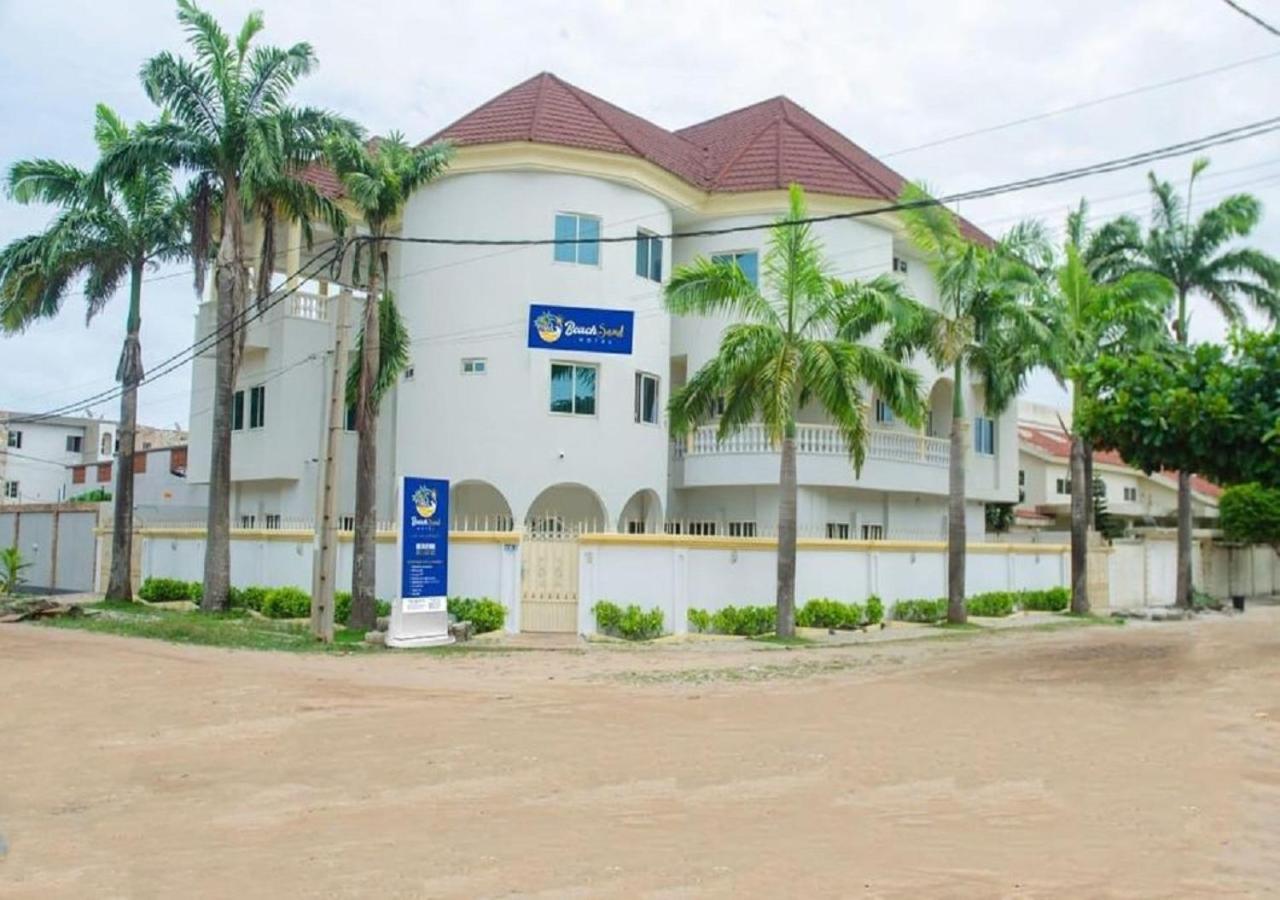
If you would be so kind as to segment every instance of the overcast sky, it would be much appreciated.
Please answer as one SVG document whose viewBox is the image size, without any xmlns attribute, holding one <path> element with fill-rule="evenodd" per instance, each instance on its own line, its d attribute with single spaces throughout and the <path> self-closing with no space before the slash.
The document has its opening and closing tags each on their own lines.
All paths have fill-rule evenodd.
<svg viewBox="0 0 1280 900">
<path fill-rule="evenodd" d="M 419 140 L 529 75 L 545 69 L 667 128 L 680 127 L 774 95 L 785 94 L 903 173 L 946 193 L 1073 167 L 1183 140 L 1275 115 L 1280 42 L 1218 0 L 1081 0 L 1071 3 L 1028 3 L 1017 0 L 795 1 L 785 4 L 753 0 L 460 2 L 289 0 L 245 1 L 205 3 L 233 31 L 250 8 L 264 8 L 269 43 L 312 42 L 321 66 L 297 91 L 298 100 L 339 110 L 379 133 L 396 128 Z M 126 4 L 61 0 L 0 0 L 0 124 L 0 165 L 38 155 L 90 165 L 92 107 L 105 101 L 131 120 L 155 115 L 137 82 L 139 64 L 160 49 L 182 50 L 182 36 L 168 0 L 132 0 Z M 0 339 L 0 408 L 41 411 L 111 387 L 127 301 L 120 295 L 87 330 L 78 294 L 58 319 L 39 323 L 20 336 Z M 1122 212 L 1146 213 L 1144 170 L 1129 171 L 968 204 L 961 212 L 995 234 L 1020 217 L 1038 217 L 1058 228 L 1068 206 L 1087 195 L 1099 217 Z M 1238 188 L 1257 194 L 1272 210 L 1253 243 L 1280 254 L 1280 143 L 1274 134 L 1218 149 L 1198 195 L 1208 203 Z M 192 343 L 195 302 L 188 278 L 179 275 L 144 288 L 144 359 L 155 362 Z M 1278 55 L 1218 74 L 992 133 L 905 153 L 896 150 L 1267 54 Z M 139 418 L 149 425 L 187 421 L 189 374 L 185 369 L 143 388 Z M 42 227 L 50 214 L 0 199 L 0 243 Z M 1223 325 L 1209 309 L 1196 306 L 1192 329 L 1204 340 L 1222 336 Z M 1027 394 L 1036 399 L 1062 399 L 1051 378 L 1035 377 Z M 1280 23 L 1280 1 L 1244 0 L 1255 11 Z M 1164 177 L 1185 179 L 1189 158 L 1158 164 Z M 115 403 L 95 409 L 115 417 Z"/>
</svg>

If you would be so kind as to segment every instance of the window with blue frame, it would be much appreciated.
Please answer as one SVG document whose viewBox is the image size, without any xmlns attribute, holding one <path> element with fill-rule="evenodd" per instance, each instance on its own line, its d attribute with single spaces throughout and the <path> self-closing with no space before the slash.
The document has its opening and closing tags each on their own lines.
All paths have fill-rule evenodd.
<svg viewBox="0 0 1280 900">
<path fill-rule="evenodd" d="M 976 453 L 983 455 L 995 455 L 995 423 L 994 419 L 982 416 L 976 416 L 974 420 L 974 448 Z"/>
<path fill-rule="evenodd" d="M 729 253 L 712 255 L 712 261 L 716 263 L 731 262 L 735 263 L 752 284 L 759 286 L 759 272 L 758 253 L 754 251 L 742 251 Z"/>
<path fill-rule="evenodd" d="M 554 257 L 555 261 L 595 266 L 599 264 L 600 218 L 591 216 L 568 213 L 558 213 L 555 217 L 555 232 Z"/>
<path fill-rule="evenodd" d="M 662 280 L 662 239 L 651 232 L 638 228 L 636 244 L 636 275 L 657 282 Z"/>
</svg>

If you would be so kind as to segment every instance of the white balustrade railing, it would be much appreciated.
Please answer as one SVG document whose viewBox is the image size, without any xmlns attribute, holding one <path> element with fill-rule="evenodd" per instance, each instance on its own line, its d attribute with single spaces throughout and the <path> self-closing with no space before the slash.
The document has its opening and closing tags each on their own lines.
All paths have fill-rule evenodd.
<svg viewBox="0 0 1280 900">
<path fill-rule="evenodd" d="M 297 292 L 289 296 L 288 316 L 305 319 L 316 321 L 323 321 L 327 319 L 328 309 L 328 298 L 313 294 Z"/>
<path fill-rule="evenodd" d="M 867 458 L 945 467 L 949 464 L 949 440 L 903 431 L 884 429 L 870 429 L 868 435 Z M 721 454 L 749 454 L 772 453 L 777 451 L 762 424 L 751 424 L 722 441 L 718 441 L 716 425 L 696 428 L 684 440 L 673 443 L 673 459 Z M 847 456 L 847 445 L 839 429 L 830 425 L 802 424 L 797 426 L 796 441 L 797 453 L 801 455 Z"/>
</svg>

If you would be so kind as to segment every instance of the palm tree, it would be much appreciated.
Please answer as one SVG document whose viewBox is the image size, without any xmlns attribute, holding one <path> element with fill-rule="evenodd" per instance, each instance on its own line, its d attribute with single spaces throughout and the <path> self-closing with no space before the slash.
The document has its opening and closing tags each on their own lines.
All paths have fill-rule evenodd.
<svg viewBox="0 0 1280 900">
<path fill-rule="evenodd" d="M 1050 253 L 1043 229 L 1038 223 L 1020 223 L 993 247 L 962 237 L 954 214 L 935 202 L 923 187 L 909 183 L 902 196 L 907 235 L 926 256 L 939 289 L 940 310 L 925 309 L 911 321 L 900 323 L 888 340 L 899 351 L 921 348 L 939 369 L 951 372 L 953 401 L 950 441 L 948 535 L 948 622 L 962 625 L 967 619 L 964 597 L 966 540 L 965 501 L 966 460 L 964 378 L 966 371 L 982 383 L 986 411 L 999 415 L 1017 395 L 1028 371 L 1040 362 L 1050 339 L 1045 324 L 1035 316 L 1029 299 L 1042 287 L 1040 272 L 1047 267 Z"/>
<path fill-rule="evenodd" d="M 380 403 L 408 361 L 407 334 L 390 292 L 381 292 L 387 278 L 386 233 L 415 190 L 441 175 L 452 155 L 452 146 L 444 142 L 418 147 L 411 147 L 399 133 L 364 143 L 350 136 L 336 135 L 328 142 L 327 155 L 344 188 L 348 201 L 358 210 L 369 232 L 355 247 L 354 271 L 361 272 L 361 258 L 367 259 L 367 295 L 361 331 L 357 343 L 356 371 L 349 374 L 348 396 L 356 408 L 357 459 L 351 611 L 347 626 L 362 630 L 372 629 L 376 621 L 376 502 L 377 428 Z"/>
<path fill-rule="evenodd" d="M 1196 294 L 1206 297 L 1228 321 L 1236 325 L 1244 320 L 1243 299 L 1272 320 L 1273 324 L 1280 323 L 1280 260 L 1260 250 L 1233 244 L 1250 235 L 1261 220 L 1262 204 L 1250 194 L 1229 195 L 1192 221 L 1191 204 L 1196 179 L 1210 163 L 1201 157 L 1192 164 L 1185 203 L 1170 182 L 1158 180 L 1153 172 L 1148 175 L 1153 201 L 1152 224 L 1140 247 L 1140 266 L 1169 280 L 1177 300 L 1172 327 L 1177 342 L 1185 347 L 1189 342 L 1188 298 Z M 1191 550 L 1192 514 L 1190 472 L 1178 472 L 1176 603 L 1189 609 L 1192 596 Z"/>
<path fill-rule="evenodd" d="M 792 184 L 788 212 L 772 229 L 763 268 L 765 291 L 757 287 L 734 262 L 699 259 L 675 271 L 665 289 L 665 307 L 675 315 L 728 315 L 734 320 L 723 332 L 718 352 L 669 398 L 669 416 L 673 435 L 682 436 L 722 408 L 717 439 L 723 440 L 758 420 L 781 452 L 776 595 L 778 635 L 793 636 L 795 627 L 796 505 L 796 413 L 813 402 L 827 413 L 844 438 L 855 471 L 861 471 L 868 436 L 863 389 L 867 385 L 906 421 L 918 423 L 923 416 L 918 374 L 880 349 L 839 338 L 837 331 L 859 337 L 913 305 L 893 278 L 883 277 L 867 282 L 844 282 L 832 276 L 822 257 L 822 246 L 807 223 L 803 190 Z"/>
<path fill-rule="evenodd" d="M 45 202 L 62 210 L 44 232 L 17 239 L 0 251 L 0 327 L 7 331 L 21 331 L 36 320 L 55 316 L 79 277 L 85 276 L 84 292 L 89 322 L 99 313 L 127 277 L 129 288 L 126 334 L 115 378 L 122 384 L 112 543 L 112 560 L 106 595 L 119 600 L 132 600 L 130 569 L 133 522 L 134 453 L 137 424 L 137 389 L 143 374 L 140 339 L 142 279 L 147 266 L 188 257 L 189 249 L 186 227 L 189 216 L 188 200 L 174 190 L 168 168 L 156 165 L 107 182 L 103 191 L 94 191 L 90 174 L 71 165 L 43 158 L 16 162 L 8 172 L 7 189 L 19 203 Z M 131 134 L 124 122 L 105 105 L 97 106 L 95 140 L 104 154 Z"/>
<path fill-rule="evenodd" d="M 164 51 L 142 65 L 142 83 L 150 99 L 166 113 L 166 119 L 131 136 L 103 158 L 100 179 L 162 163 L 192 173 L 194 189 L 191 230 L 196 292 L 202 294 L 210 252 L 215 244 L 216 332 L 221 338 L 216 345 L 207 537 L 202 608 L 215 611 L 226 608 L 230 573 L 231 409 L 244 332 L 241 324 L 249 294 L 244 214 L 286 177 L 321 157 L 324 142 L 336 131 L 357 132 L 355 125 L 319 109 L 289 106 L 289 95 L 296 82 L 315 68 L 316 60 L 310 44 L 300 42 L 288 48 L 253 45 L 264 24 L 261 13 L 251 12 L 234 38 L 191 0 L 178 0 L 178 20 L 186 30 L 194 61 Z M 216 219 L 220 219 L 220 238 L 212 240 Z"/>
<path fill-rule="evenodd" d="M 1051 276 L 1050 290 L 1037 298 L 1040 316 L 1048 325 L 1051 340 L 1045 360 L 1060 384 L 1071 384 L 1073 410 L 1070 459 L 1071 507 L 1071 611 L 1083 615 L 1090 611 L 1087 589 L 1087 550 L 1089 519 L 1093 513 L 1091 447 L 1087 437 L 1079 431 L 1080 409 L 1085 397 L 1084 370 L 1099 357 L 1152 350 L 1165 340 L 1164 320 L 1170 294 L 1166 280 L 1149 272 L 1125 269 L 1124 240 L 1111 240 L 1130 231 L 1125 221 L 1113 222 L 1091 235 L 1085 227 L 1087 208 L 1084 203 L 1069 217 L 1063 257 Z"/>
</svg>

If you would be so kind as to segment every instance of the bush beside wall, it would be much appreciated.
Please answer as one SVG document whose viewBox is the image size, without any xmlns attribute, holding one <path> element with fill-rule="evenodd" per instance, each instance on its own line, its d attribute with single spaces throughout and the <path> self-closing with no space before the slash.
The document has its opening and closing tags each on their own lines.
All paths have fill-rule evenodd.
<svg viewBox="0 0 1280 900">
<path fill-rule="evenodd" d="M 628 605 L 625 609 L 607 600 L 600 600 L 591 608 L 596 620 L 597 630 L 601 633 L 630 640 L 649 640 L 662 635 L 664 618 L 661 609 L 655 608 L 645 612 L 636 604 Z"/>
<path fill-rule="evenodd" d="M 500 630 L 505 624 L 506 610 L 503 605 L 489 598 L 468 598 L 452 597 L 447 600 L 447 611 L 458 621 L 468 621 L 472 623 L 474 633 L 479 634 Z"/>
</svg>

